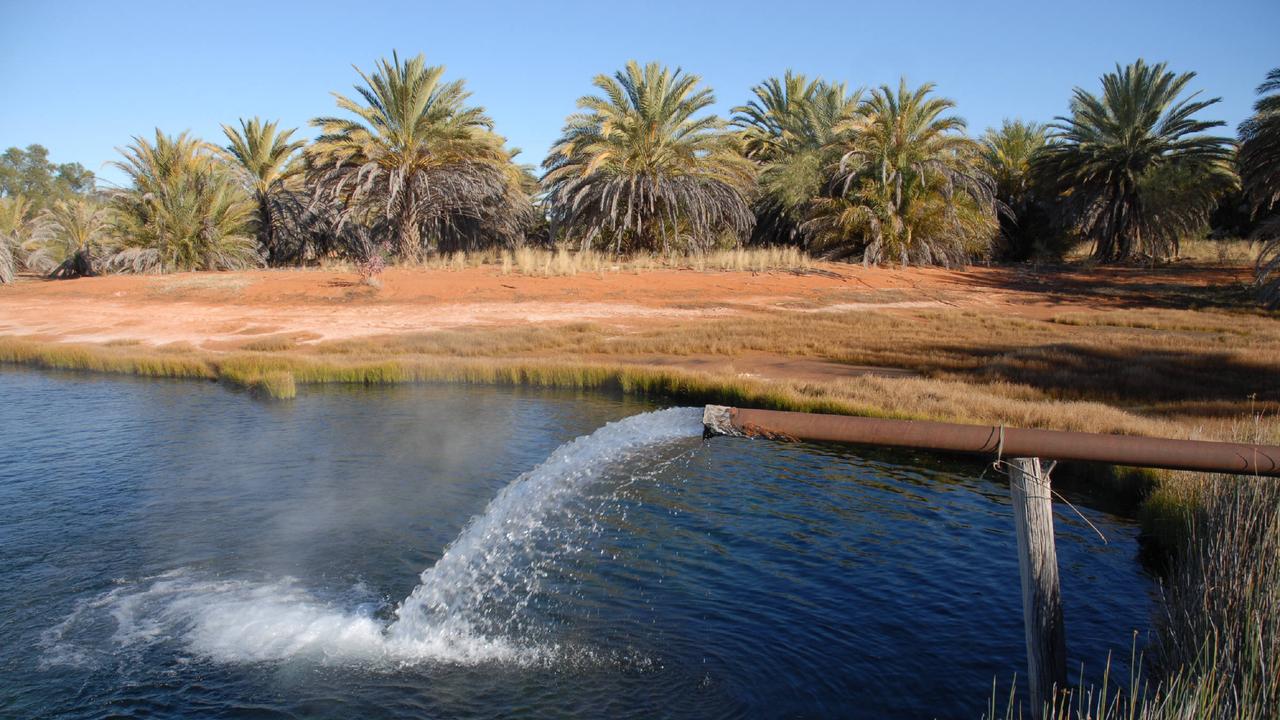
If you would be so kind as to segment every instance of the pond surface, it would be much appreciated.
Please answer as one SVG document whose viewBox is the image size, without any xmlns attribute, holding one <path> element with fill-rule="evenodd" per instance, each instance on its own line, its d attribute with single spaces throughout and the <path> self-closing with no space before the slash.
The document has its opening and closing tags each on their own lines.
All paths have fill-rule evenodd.
<svg viewBox="0 0 1280 720">
<path fill-rule="evenodd" d="M 1024 664 L 1018 567 L 1006 483 L 977 466 L 910 454 L 875 454 L 828 446 L 700 437 L 700 413 L 609 396 L 456 386 L 305 389 L 293 403 L 263 403 L 215 384 L 106 378 L 0 369 L 0 717 L 816 717 L 980 717 L 996 678 L 1004 689 Z M 1070 509 L 1060 506 L 1057 526 L 1071 664 L 1100 669 L 1109 651 L 1127 660 L 1135 630 L 1146 633 L 1153 585 L 1138 564 L 1135 526 L 1080 507 L 1109 540 L 1106 544 Z"/>
</svg>

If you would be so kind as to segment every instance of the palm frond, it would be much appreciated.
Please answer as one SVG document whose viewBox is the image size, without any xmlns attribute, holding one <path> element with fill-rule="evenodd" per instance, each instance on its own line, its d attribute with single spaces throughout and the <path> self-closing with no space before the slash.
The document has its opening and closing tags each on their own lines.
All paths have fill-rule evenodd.
<svg viewBox="0 0 1280 720">
<path fill-rule="evenodd" d="M 519 244 L 532 210 L 525 188 L 526 179 L 482 108 L 466 105 L 470 96 L 461 80 L 445 82 L 443 66 L 427 66 L 421 54 L 403 62 L 395 52 L 390 60 L 380 60 L 371 74 L 356 69 L 364 84 L 356 87 L 360 100 L 337 95 L 337 106 L 351 114 L 351 118 L 322 117 L 311 122 L 322 134 L 307 152 L 308 176 L 318 192 L 311 204 L 313 212 L 338 219 L 334 231 L 340 234 L 353 222 L 380 235 L 402 256 L 415 256 L 427 252 L 469 249 L 496 244 L 511 246 Z"/>
<path fill-rule="evenodd" d="M 296 244 L 300 229 L 292 220 L 296 217 L 284 205 L 290 204 L 290 197 L 301 189 L 303 165 L 300 153 L 306 142 L 290 140 L 296 129 L 278 130 L 278 122 L 265 122 L 256 117 L 249 120 L 241 119 L 239 129 L 226 125 L 221 126 L 229 144 L 218 150 L 236 170 L 244 187 L 252 196 L 256 209 L 252 222 L 260 250 L 269 264 L 277 264 L 287 259 L 281 251 L 283 245 Z"/>
<path fill-rule="evenodd" d="M 1006 119 L 999 128 L 988 129 L 981 140 L 983 163 L 994 184 L 996 196 L 1005 210 L 999 218 L 1001 228 L 999 253 L 1004 259 L 1021 260 L 1052 253 L 1050 246 L 1057 233 L 1050 227 L 1050 194 L 1044 191 L 1034 170 L 1034 162 L 1047 143 L 1048 129 L 1045 124 Z"/>
<path fill-rule="evenodd" d="M 1074 90 L 1070 116 L 1057 117 L 1051 126 L 1050 142 L 1037 157 L 1037 169 L 1053 181 L 1074 219 L 1078 234 L 1094 244 L 1094 258 L 1102 262 L 1126 261 L 1143 255 L 1156 259 L 1176 253 L 1178 239 L 1189 223 L 1186 215 L 1153 212 L 1152 183 L 1148 176 L 1166 166 L 1192 173 L 1207 172 L 1230 161 L 1230 140 L 1205 133 L 1225 123 L 1195 119 L 1195 115 L 1218 102 L 1217 98 L 1205 100 L 1184 93 L 1195 73 L 1172 73 L 1163 62 L 1151 66 L 1141 59 L 1101 78 L 1103 93 L 1099 96 L 1078 87 Z"/>
<path fill-rule="evenodd" d="M 73 200 L 57 200 L 36 219 L 36 230 L 32 234 L 27 264 L 33 270 L 59 278 L 90 276 L 98 274 L 98 264 L 108 245 L 109 210 L 93 197 L 80 197 Z"/>
<path fill-rule="evenodd" d="M 116 238 L 115 252 L 122 253 L 127 262 L 108 261 L 109 267 L 139 268 L 137 257 L 149 257 L 148 269 L 168 271 L 201 269 L 208 270 L 237 269 L 259 265 L 262 261 L 248 226 L 254 209 L 250 198 L 211 146 L 184 133 L 170 137 L 157 129 L 153 141 L 135 137 L 134 143 L 120 151 L 124 159 L 112 163 L 131 180 L 131 186 L 111 193 L 112 231 Z"/>
<path fill-rule="evenodd" d="M 813 234 L 815 248 L 837 255 L 861 254 L 864 263 L 896 262 L 904 264 L 957 265 L 988 254 L 997 231 L 995 186 L 982 161 L 980 146 L 964 134 L 964 121 L 948 113 L 955 105 L 950 99 L 934 96 L 931 82 L 911 89 L 903 78 L 896 89 L 886 86 L 874 89 L 855 115 L 838 128 L 830 147 L 836 160 L 830 169 L 831 185 L 836 192 L 815 202 L 809 218 L 802 227 Z"/>
<path fill-rule="evenodd" d="M 1251 203 L 1254 214 L 1262 219 L 1254 234 L 1263 241 L 1256 264 L 1256 278 L 1262 301 L 1267 307 L 1280 308 L 1280 67 L 1269 71 L 1266 80 L 1256 89 L 1260 96 L 1254 107 L 1254 114 L 1239 127 L 1240 145 L 1237 160 L 1244 189 Z"/>
<path fill-rule="evenodd" d="M 633 61 L 612 76 L 598 75 L 593 82 L 601 94 L 581 98 L 577 104 L 584 111 L 568 116 L 561 136 L 543 165 L 545 201 L 554 222 L 565 228 L 585 248 L 594 243 L 606 244 L 616 253 L 635 250 L 704 251 L 726 238 L 737 245 L 748 235 L 755 220 L 746 199 L 754 184 L 754 169 L 721 119 L 703 112 L 715 101 L 711 90 L 700 86 L 699 77 L 653 63 L 642 66 Z"/>
</svg>

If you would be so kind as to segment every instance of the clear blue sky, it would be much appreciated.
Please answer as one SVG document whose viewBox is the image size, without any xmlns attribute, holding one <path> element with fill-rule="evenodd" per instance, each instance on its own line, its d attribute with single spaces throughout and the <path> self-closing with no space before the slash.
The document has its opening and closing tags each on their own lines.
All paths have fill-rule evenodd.
<svg viewBox="0 0 1280 720">
<path fill-rule="evenodd" d="M 43 143 L 57 162 L 78 161 L 108 180 L 121 176 L 102 165 L 135 135 L 188 129 L 210 141 L 221 138 L 219 124 L 255 114 L 305 128 L 309 118 L 334 112 L 331 91 L 348 92 L 357 79 L 351 64 L 365 68 L 394 49 L 448 66 L 448 77 L 465 77 L 475 102 L 484 106 L 513 145 L 524 149 L 523 162 L 540 162 L 578 97 L 589 91 L 593 75 L 618 69 L 627 59 L 658 60 L 698 74 L 715 89 L 720 114 L 747 99 L 750 86 L 787 68 L 859 85 L 935 81 L 975 134 L 1009 116 L 1045 121 L 1065 112 L 1072 86 L 1096 87 L 1099 74 L 1139 56 L 1200 73 L 1193 86 L 1223 100 L 1211 113 L 1233 127 L 1249 113 L 1254 89 L 1270 68 L 1280 66 L 1280 1 L 1150 2 L 1079 0 L 1073 3 L 1003 2 L 719 2 L 448 2 L 181 2 L 75 2 L 0 0 L 0 147 Z"/>
</svg>

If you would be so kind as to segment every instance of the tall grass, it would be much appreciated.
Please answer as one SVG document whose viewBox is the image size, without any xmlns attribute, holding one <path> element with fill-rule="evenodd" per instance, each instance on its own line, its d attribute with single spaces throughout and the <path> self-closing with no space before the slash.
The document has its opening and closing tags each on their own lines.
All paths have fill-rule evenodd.
<svg viewBox="0 0 1280 720">
<path fill-rule="evenodd" d="M 1182 678 L 1193 706 L 1213 710 L 1195 717 L 1231 717 L 1246 720 L 1280 717 L 1280 488 L 1274 480 L 1215 476 L 1209 481 L 1194 512 L 1190 538 L 1165 589 L 1155 648 L 1156 667 L 1172 679 Z"/>
</svg>

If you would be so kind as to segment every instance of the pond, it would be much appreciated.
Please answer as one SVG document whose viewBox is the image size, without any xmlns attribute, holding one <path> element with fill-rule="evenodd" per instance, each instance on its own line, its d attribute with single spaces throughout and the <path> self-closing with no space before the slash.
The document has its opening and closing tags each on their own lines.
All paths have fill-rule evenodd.
<svg viewBox="0 0 1280 720">
<path fill-rule="evenodd" d="M 145 380 L 0 369 L 0 716 L 11 717 L 739 717 L 980 717 L 997 678 L 1004 689 L 1025 664 L 1017 557 L 1006 483 L 978 465 L 907 453 L 873 453 L 835 446 L 701 437 L 700 412 L 610 395 L 464 386 L 323 387 L 303 389 L 295 402 L 267 404 L 212 383 Z M 1099 671 L 1109 652 L 1127 661 L 1135 633 L 1149 627 L 1154 585 L 1139 563 L 1133 523 L 1079 506 L 1108 542 L 1063 504 L 1056 517 L 1070 660 Z"/>
</svg>

